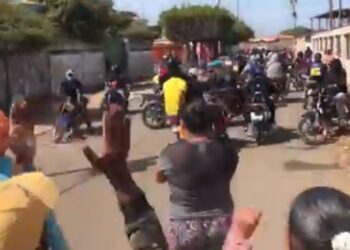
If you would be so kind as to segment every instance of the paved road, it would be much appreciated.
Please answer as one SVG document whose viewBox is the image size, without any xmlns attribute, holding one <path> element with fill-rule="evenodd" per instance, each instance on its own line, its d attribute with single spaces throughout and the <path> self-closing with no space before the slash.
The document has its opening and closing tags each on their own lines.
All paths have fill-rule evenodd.
<svg viewBox="0 0 350 250">
<path fill-rule="evenodd" d="M 328 145 L 316 148 L 306 147 L 296 139 L 295 129 L 298 117 L 302 111 L 300 104 L 296 103 L 291 98 L 289 106 L 278 109 L 278 124 L 284 129 L 279 129 L 269 145 L 257 147 L 245 143 L 242 128 L 230 128 L 230 136 L 239 138 L 244 146 L 240 153 L 240 161 L 238 171 L 232 183 L 232 192 L 238 207 L 251 206 L 262 209 L 264 213 L 263 221 L 255 236 L 255 250 L 278 250 L 283 249 L 286 229 L 286 223 L 289 204 L 295 195 L 307 187 L 318 185 L 329 185 L 344 189 L 348 178 L 346 172 L 334 168 L 335 154 L 335 145 Z M 86 141 L 76 142 L 72 144 L 55 146 L 51 144 L 48 135 L 40 136 L 37 163 L 48 174 L 53 175 L 63 194 L 57 208 L 58 217 L 70 244 L 73 250 L 129 250 L 123 231 L 121 218 L 113 192 L 104 177 L 90 177 L 84 169 L 89 167 L 81 152 L 81 146 L 88 144 L 100 152 L 101 146 L 101 141 L 99 137 L 90 138 Z M 173 140 L 172 134 L 167 130 L 151 131 L 143 126 L 139 114 L 133 118 L 132 133 L 132 147 L 130 161 L 130 168 L 136 180 L 143 189 L 154 206 L 163 223 L 167 219 L 168 191 L 167 186 L 156 184 L 154 180 L 156 156 L 167 143 Z"/>
</svg>

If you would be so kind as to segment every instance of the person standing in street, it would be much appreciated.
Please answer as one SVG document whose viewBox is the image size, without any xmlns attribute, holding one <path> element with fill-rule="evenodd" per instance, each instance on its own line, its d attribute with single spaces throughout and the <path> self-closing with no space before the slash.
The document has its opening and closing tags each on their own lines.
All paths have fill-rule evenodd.
<svg viewBox="0 0 350 250">
<path fill-rule="evenodd" d="M 159 157 L 159 170 L 156 177 L 158 183 L 168 183 L 170 188 L 170 219 L 167 237 L 170 250 L 179 250 L 202 249 L 221 250 L 230 225 L 234 207 L 234 203 L 230 191 L 230 183 L 238 165 L 238 156 L 233 147 L 218 140 L 210 138 L 211 125 L 208 106 L 203 101 L 197 101 L 184 106 L 180 113 L 180 141 L 169 145 L 162 151 Z"/>
</svg>

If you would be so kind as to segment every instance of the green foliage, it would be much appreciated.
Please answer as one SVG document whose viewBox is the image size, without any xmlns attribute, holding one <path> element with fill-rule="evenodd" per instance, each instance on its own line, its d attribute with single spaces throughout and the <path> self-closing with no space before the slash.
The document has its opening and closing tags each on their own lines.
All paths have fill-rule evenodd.
<svg viewBox="0 0 350 250">
<path fill-rule="evenodd" d="M 228 44 L 233 45 L 250 38 L 254 36 L 254 31 L 245 23 L 239 20 L 226 9 L 208 6 L 192 6 L 186 7 L 184 6 L 180 8 L 175 7 L 162 13 L 160 19 L 160 23 L 166 36 L 171 40 L 180 42 L 221 40 Z"/>
<path fill-rule="evenodd" d="M 43 16 L 35 13 L 27 9 L 22 6 L 10 4 L 8 1 L 0 0 L 0 8 L 1 12 L 0 19 L 0 49 L 6 49 L 31 48 L 44 46 L 48 44 L 52 39 L 55 32 L 55 28 L 52 22 Z"/>
<path fill-rule="evenodd" d="M 69 37 L 82 40 L 86 42 L 100 42 L 104 36 L 106 30 L 111 24 L 113 17 L 111 6 L 99 4 L 99 3 L 93 0 L 45 0 L 49 10 L 47 14 L 49 18 L 56 22 L 64 34 L 68 35 Z"/>
<path fill-rule="evenodd" d="M 159 37 L 160 33 L 156 30 L 152 30 L 144 21 L 140 20 L 134 20 L 129 27 L 128 27 L 122 31 L 121 30 L 121 34 L 128 38 L 132 40 L 152 40 L 158 37 Z"/>
<path fill-rule="evenodd" d="M 231 29 L 235 20 L 233 15 L 225 9 L 208 6 L 184 6 L 180 8 L 175 7 L 162 13 L 160 17 L 160 23 L 167 37 L 171 40 L 178 42 L 184 42 L 204 40 L 210 41 L 211 40 L 219 40 L 224 39 L 227 35 L 227 30 Z"/>
<path fill-rule="evenodd" d="M 289 35 L 297 37 L 302 36 L 309 35 L 311 33 L 311 29 L 310 29 L 302 26 L 298 26 L 298 27 L 291 29 L 285 30 L 279 33 L 282 35 Z"/>
<path fill-rule="evenodd" d="M 229 45 L 236 45 L 243 41 L 249 40 L 250 38 L 254 37 L 254 32 L 245 22 L 238 20 L 236 20 L 236 21 L 232 27 L 228 33 L 227 31 L 227 36 L 225 37 L 224 42 Z"/>
</svg>

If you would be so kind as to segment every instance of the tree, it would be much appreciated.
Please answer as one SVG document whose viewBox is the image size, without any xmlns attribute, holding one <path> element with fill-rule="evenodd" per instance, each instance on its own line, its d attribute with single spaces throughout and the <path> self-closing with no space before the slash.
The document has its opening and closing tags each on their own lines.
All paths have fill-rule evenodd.
<svg viewBox="0 0 350 250">
<path fill-rule="evenodd" d="M 112 18 L 110 13 L 112 9 L 109 5 L 100 3 L 92 0 L 44 0 L 48 7 L 48 17 L 56 23 L 63 33 L 73 38 L 80 39 L 87 42 L 100 42 L 104 36 L 106 30 L 109 26 Z"/>
<path fill-rule="evenodd" d="M 285 30 L 279 33 L 282 35 L 289 35 L 297 37 L 302 36 L 309 35 L 311 33 L 311 29 L 301 26 L 297 26 L 297 27 L 290 29 Z"/>
<path fill-rule="evenodd" d="M 43 16 L 35 13 L 21 6 L 11 4 L 7 1 L 0 1 L 0 7 L 1 11 L 0 20 L 0 50 L 22 49 L 27 48 L 33 48 L 47 45 L 52 39 L 55 32 L 54 24 L 47 19 Z"/>
<path fill-rule="evenodd" d="M 167 38 L 176 42 L 181 42 L 186 43 L 192 41 L 216 41 L 224 39 L 227 35 L 227 30 L 231 29 L 235 21 L 234 16 L 228 11 L 226 9 L 209 6 L 182 6 L 181 8 L 175 7 L 169 10 L 163 12 L 160 16 L 160 23 Z"/>
<path fill-rule="evenodd" d="M 243 41 L 249 40 L 251 38 L 255 36 L 254 31 L 244 22 L 240 20 L 236 20 L 230 31 L 230 32 L 227 33 L 227 36 L 225 40 L 223 41 L 227 44 L 232 45 L 236 45 Z"/>
<path fill-rule="evenodd" d="M 146 20 L 140 19 L 141 20 L 135 19 L 130 25 L 130 26 L 125 29 L 121 30 L 121 34 L 126 37 L 132 40 L 152 40 L 160 36 L 160 32 L 156 29 L 156 26 L 151 27 L 149 26 L 148 25 Z"/>
<path fill-rule="evenodd" d="M 4 67 L 5 85 L 5 94 L 6 98 L 5 103 L 3 103 L 4 110 L 9 111 L 11 99 L 11 93 L 10 82 L 8 76 L 9 67 L 8 64 L 8 55 L 11 51 L 28 49 L 32 50 L 47 45 L 52 39 L 55 32 L 54 24 L 43 16 L 35 13 L 21 6 L 12 4 L 5 0 L 0 0 L 0 7 L 1 11 L 0 20 L 0 58 L 2 59 Z"/>
</svg>

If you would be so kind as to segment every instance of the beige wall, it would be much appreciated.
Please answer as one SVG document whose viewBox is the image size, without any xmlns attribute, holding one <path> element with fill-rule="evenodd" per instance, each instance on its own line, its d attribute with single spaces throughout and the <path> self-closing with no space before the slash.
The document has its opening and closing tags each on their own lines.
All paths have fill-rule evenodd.
<svg viewBox="0 0 350 250">
<path fill-rule="evenodd" d="M 312 47 L 312 43 L 309 41 L 307 41 L 305 37 L 298 37 L 297 39 L 296 37 L 295 47 L 295 51 L 296 53 L 300 51 L 305 51 L 307 47 Z"/>
<path fill-rule="evenodd" d="M 341 28 L 317 33 L 312 36 L 312 46 L 313 50 L 319 52 L 323 52 L 327 49 L 332 49 L 335 55 L 339 56 L 348 74 L 348 85 L 350 88 L 350 26 Z"/>
</svg>

